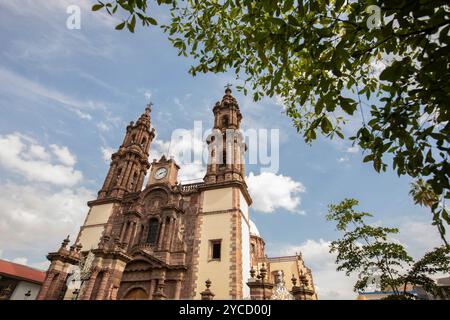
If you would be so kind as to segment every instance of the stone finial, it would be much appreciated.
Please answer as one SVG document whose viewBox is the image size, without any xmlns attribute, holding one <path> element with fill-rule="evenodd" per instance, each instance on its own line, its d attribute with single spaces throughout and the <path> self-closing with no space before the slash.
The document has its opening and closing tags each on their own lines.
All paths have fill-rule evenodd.
<svg viewBox="0 0 450 320">
<path fill-rule="evenodd" d="M 291 280 L 292 283 L 295 288 L 297 281 L 297 280 L 294 275 L 293 273 Z"/>
<path fill-rule="evenodd" d="M 250 275 L 253 280 L 255 277 L 256 272 L 254 268 L 253 269 L 253 265 L 250 271 Z"/>
<path fill-rule="evenodd" d="M 200 293 L 201 297 L 201 300 L 213 300 L 213 297 L 216 295 L 209 289 L 211 285 L 211 283 L 212 283 L 210 279 L 207 279 L 205 282 L 206 289 L 202 292 Z"/>
<path fill-rule="evenodd" d="M 70 239 L 69 235 L 62 241 L 61 246 L 59 250 L 59 252 L 61 252 L 65 250 L 66 250 L 68 243 L 69 245 Z"/>
<path fill-rule="evenodd" d="M 264 280 L 267 274 L 267 269 L 265 267 L 265 263 L 263 263 L 262 266 L 259 271 L 259 274 L 262 280 Z"/>
<path fill-rule="evenodd" d="M 301 284 L 305 287 L 308 287 L 309 281 L 308 281 L 306 276 L 304 274 L 302 270 L 300 276 L 300 280 Z"/>
</svg>

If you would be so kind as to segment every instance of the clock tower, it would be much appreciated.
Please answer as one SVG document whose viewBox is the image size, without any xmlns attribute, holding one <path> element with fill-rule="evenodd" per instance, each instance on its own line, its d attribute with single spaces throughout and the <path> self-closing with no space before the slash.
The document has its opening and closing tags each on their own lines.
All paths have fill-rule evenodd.
<svg viewBox="0 0 450 320">
<path fill-rule="evenodd" d="M 177 184 L 178 171 L 180 168 L 172 158 L 167 159 L 164 154 L 158 162 L 155 158 L 151 165 L 151 171 L 148 180 L 147 186 L 157 184 L 168 184 L 173 186 Z"/>
</svg>

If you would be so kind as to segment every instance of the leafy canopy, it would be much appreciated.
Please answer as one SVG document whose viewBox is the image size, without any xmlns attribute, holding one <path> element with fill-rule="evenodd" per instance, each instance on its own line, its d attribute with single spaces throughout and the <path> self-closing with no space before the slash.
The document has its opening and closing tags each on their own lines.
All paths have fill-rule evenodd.
<svg viewBox="0 0 450 320">
<path fill-rule="evenodd" d="M 361 113 L 362 123 L 354 136 L 347 137 L 367 153 L 363 162 L 372 162 L 375 171 L 386 170 L 388 159 L 399 175 L 424 178 L 439 199 L 450 198 L 450 165 L 448 159 L 450 151 L 450 44 L 450 12 L 448 0 L 283 0 L 191 0 L 187 1 L 165 0 L 118 0 L 111 2 L 100 2 L 93 6 L 93 10 L 105 9 L 112 15 L 119 9 L 126 18 L 115 29 L 127 28 L 133 33 L 138 19 L 144 26 L 157 25 L 148 4 L 167 5 L 171 12 L 171 22 L 162 26 L 180 55 L 189 55 L 196 60 L 190 70 L 191 74 L 232 70 L 244 80 L 244 86 L 239 88 L 247 94 L 250 87 L 256 102 L 265 96 L 282 98 L 294 126 L 309 144 L 320 134 L 332 138 L 336 136 L 344 139 L 343 128 L 346 118 Z M 434 216 L 450 224 L 449 215 L 435 204 Z M 373 5 L 379 8 L 380 15 L 366 11 Z"/>
<path fill-rule="evenodd" d="M 437 286 L 430 276 L 439 273 L 449 274 L 450 270 L 450 248 L 445 245 L 434 249 L 424 255 L 421 259 L 414 261 L 401 244 L 391 239 L 392 236 L 398 233 L 398 229 L 378 226 L 367 224 L 365 220 L 373 216 L 369 213 L 356 211 L 354 207 L 358 205 L 358 201 L 354 199 L 346 199 L 337 205 L 329 205 L 329 213 L 326 219 L 336 222 L 336 229 L 343 233 L 342 239 L 331 242 L 330 253 L 337 253 L 336 262 L 338 271 L 345 271 L 347 276 L 353 273 L 357 273 L 359 278 L 354 287 L 354 291 L 364 291 L 371 285 L 375 284 L 379 285 L 381 290 L 394 292 L 395 298 L 401 297 L 408 298 L 407 285 L 420 285 L 427 292 L 440 297 L 446 297 L 442 287 Z"/>
</svg>

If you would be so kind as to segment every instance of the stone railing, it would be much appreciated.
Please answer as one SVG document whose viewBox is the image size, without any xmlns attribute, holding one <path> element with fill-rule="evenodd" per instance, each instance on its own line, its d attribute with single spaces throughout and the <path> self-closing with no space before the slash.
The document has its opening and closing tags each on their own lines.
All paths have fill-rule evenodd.
<svg viewBox="0 0 450 320">
<path fill-rule="evenodd" d="M 180 191 L 184 193 L 196 192 L 200 186 L 204 185 L 204 182 L 201 182 L 197 183 L 193 183 L 189 184 L 179 185 Z"/>
</svg>

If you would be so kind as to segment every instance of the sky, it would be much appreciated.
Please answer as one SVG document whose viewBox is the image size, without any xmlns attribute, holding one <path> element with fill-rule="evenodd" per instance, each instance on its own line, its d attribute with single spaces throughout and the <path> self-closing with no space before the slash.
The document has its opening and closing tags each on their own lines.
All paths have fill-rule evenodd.
<svg viewBox="0 0 450 320">
<path fill-rule="evenodd" d="M 174 130 L 184 129 L 192 132 L 196 123 L 200 123 L 204 131 L 211 128 L 213 119 L 212 106 L 223 97 L 226 83 L 238 84 L 232 73 L 190 76 L 187 71 L 193 62 L 190 58 L 180 57 L 160 29 L 138 27 L 135 34 L 113 30 L 120 18 L 91 12 L 92 0 L 0 0 L 0 165 L 0 258 L 44 269 L 48 266 L 46 254 L 59 248 L 60 242 L 69 234 L 75 238 L 88 210 L 86 202 L 95 198 L 109 167 L 109 157 L 121 144 L 127 123 L 137 119 L 149 102 L 153 103 L 152 124 L 157 134 L 151 148 L 151 159 L 167 154 L 176 154 L 190 147 L 182 141 L 170 139 Z M 336 271 L 335 258 L 329 251 L 330 242 L 339 238 L 333 224 L 325 219 L 328 204 L 338 203 L 346 197 L 360 200 L 358 209 L 374 213 L 371 223 L 399 227 L 401 231 L 396 237 L 415 258 L 440 243 L 439 236 L 431 224 L 431 214 L 425 209 L 414 205 L 409 195 L 410 178 L 397 176 L 390 167 L 386 173 L 376 173 L 370 164 L 362 163 L 363 153 L 347 141 L 320 139 L 311 145 L 305 144 L 285 114 L 279 99 L 265 99 L 257 103 L 234 89 L 233 93 L 243 115 L 242 126 L 243 130 L 279 130 L 279 164 L 277 170 L 267 171 L 267 166 L 259 164 L 247 165 L 247 183 L 254 202 L 250 214 L 266 243 L 266 253 L 270 256 L 290 255 L 301 251 L 307 266 L 312 269 L 315 284 L 320 299 L 353 299 L 357 296 L 352 290 L 355 278 Z M 204 164 L 200 162 L 181 163 L 180 181 L 196 181 L 204 176 Z M 66 10 L 69 5 L 77 5 L 81 10 L 81 29 L 68 29 L 65 24 L 70 15 Z M 345 129 L 346 136 L 351 135 L 361 122 L 356 115 Z M 167 12 L 156 8 L 155 17 L 160 21 L 167 21 Z"/>
</svg>

